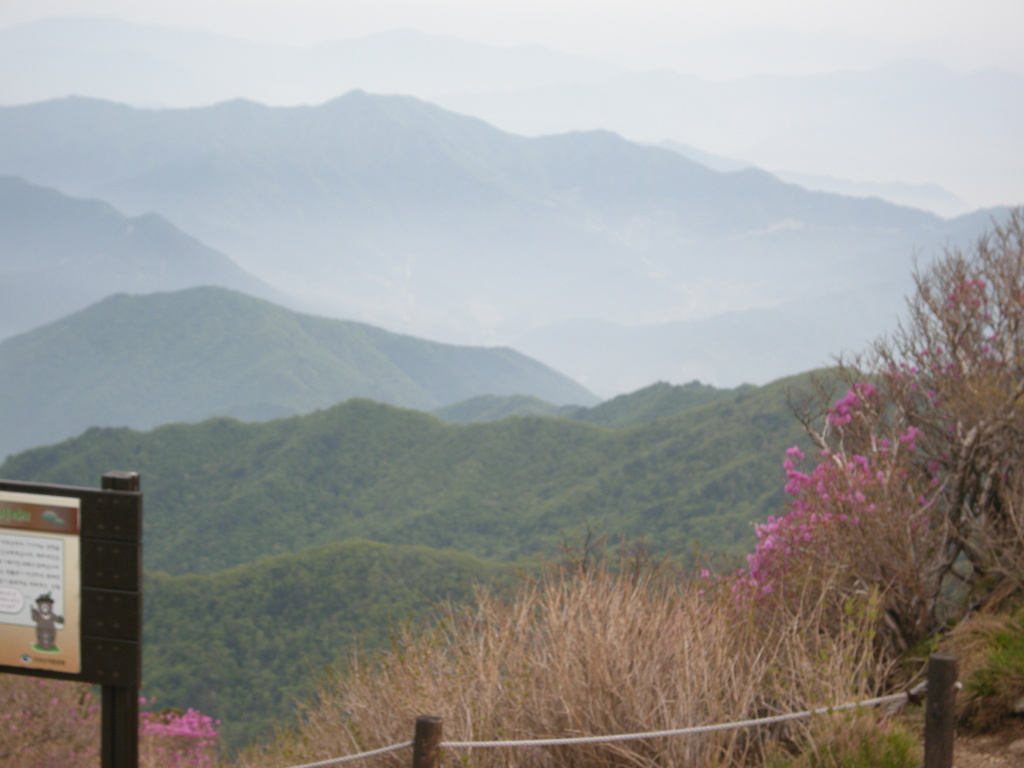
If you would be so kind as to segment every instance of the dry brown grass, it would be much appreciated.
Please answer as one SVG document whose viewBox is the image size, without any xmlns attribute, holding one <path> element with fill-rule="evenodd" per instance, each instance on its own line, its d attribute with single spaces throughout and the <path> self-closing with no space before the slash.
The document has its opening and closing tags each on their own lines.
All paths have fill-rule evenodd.
<svg viewBox="0 0 1024 768">
<path fill-rule="evenodd" d="M 471 608 L 449 610 L 434 629 L 421 634 L 400 633 L 392 650 L 372 661 L 354 661 L 347 672 L 329 681 L 305 712 L 300 730 L 278 738 L 271 746 L 242 755 L 240 766 L 267 768 L 340 756 L 411 740 L 415 718 L 426 713 L 443 717 L 445 740 L 464 741 L 617 734 L 687 727 L 785 713 L 874 696 L 890 670 L 873 649 L 873 625 L 877 620 L 870 595 L 845 607 L 846 620 L 836 631 L 824 632 L 822 618 L 832 607 L 819 602 L 768 607 L 735 597 L 725 584 L 691 581 L 662 574 L 615 575 L 602 568 L 563 573 L 524 586 L 512 601 L 503 601 L 482 590 Z M 782 727 L 572 747 L 446 750 L 444 766 L 662 766 L 706 768 L 754 764 L 766 756 L 766 746 L 820 739 L 821 726 L 802 722 Z M 409 751 L 400 751 L 361 764 L 376 766 L 407 765 Z"/>
</svg>

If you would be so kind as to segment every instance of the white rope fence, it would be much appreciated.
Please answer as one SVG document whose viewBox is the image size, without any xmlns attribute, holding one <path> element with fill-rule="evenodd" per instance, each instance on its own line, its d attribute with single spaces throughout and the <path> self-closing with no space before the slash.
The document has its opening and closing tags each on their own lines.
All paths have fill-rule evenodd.
<svg viewBox="0 0 1024 768">
<path fill-rule="evenodd" d="M 402 743 L 393 745 L 357 754 L 289 767 L 292 768 L 320 768 L 371 757 L 414 746 L 413 742 L 409 741 Z"/>
<path fill-rule="evenodd" d="M 440 742 L 439 749 L 456 749 L 562 746 L 613 742 L 698 734 L 765 725 L 807 718 L 847 710 L 907 702 L 916 692 L 906 692 L 862 701 L 798 712 L 733 722 L 666 730 L 613 735 L 520 740 Z M 414 742 L 410 741 L 354 755 L 288 767 L 290 768 L 319 768 L 370 757 L 412 746 Z"/>
<path fill-rule="evenodd" d="M 908 694 L 903 693 L 836 706 L 741 721 L 668 730 L 600 736 L 498 741 L 468 742 L 442 742 L 439 747 L 453 749 L 466 748 L 566 746 L 571 745 L 602 743 L 698 734 L 763 725 L 808 718 L 815 715 L 825 714 L 863 707 L 870 707 L 907 700 Z"/>
</svg>

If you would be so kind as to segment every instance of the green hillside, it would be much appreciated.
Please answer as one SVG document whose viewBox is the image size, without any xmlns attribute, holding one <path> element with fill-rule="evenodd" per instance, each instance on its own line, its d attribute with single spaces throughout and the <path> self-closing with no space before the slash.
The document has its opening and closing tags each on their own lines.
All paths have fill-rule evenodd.
<svg viewBox="0 0 1024 768">
<path fill-rule="evenodd" d="M 534 397 L 520 395 L 506 396 L 484 395 L 437 409 L 431 412 L 448 423 L 461 424 L 495 421 L 514 416 L 545 416 L 566 418 L 612 428 L 620 428 L 645 424 L 706 404 L 735 398 L 738 394 L 754 389 L 749 385 L 733 389 L 721 389 L 694 381 L 684 385 L 674 385 L 664 382 L 657 383 L 638 391 L 618 396 L 590 408 L 570 406 L 555 406 Z"/>
<path fill-rule="evenodd" d="M 709 548 L 737 552 L 752 541 L 751 521 L 765 517 L 782 503 L 782 452 L 802 436 L 786 405 L 786 389 L 800 378 L 742 390 L 727 399 L 633 428 L 613 430 L 566 419 L 517 417 L 491 423 L 455 426 L 428 415 L 359 399 L 307 415 L 254 425 L 221 418 L 194 425 L 168 425 L 144 434 L 126 429 L 93 429 L 78 438 L 11 457 L 0 468 L 0 477 L 87 485 L 112 468 L 141 471 L 147 500 L 146 566 L 174 573 L 209 573 L 272 554 L 298 551 L 313 545 L 353 538 L 454 549 L 486 557 L 509 558 L 552 551 L 563 534 L 590 526 L 633 538 L 648 537 L 661 551 L 687 551 L 696 537 Z"/>
<path fill-rule="evenodd" d="M 482 395 L 477 397 L 433 410 L 432 413 L 446 422 L 453 424 L 465 424 L 496 421 L 515 416 L 543 416 L 572 418 L 578 410 L 589 410 L 570 406 L 555 406 L 535 397 L 520 395 L 506 396 Z"/>
<path fill-rule="evenodd" d="M 512 568 L 487 563 L 465 554 L 353 540 L 304 550 L 301 554 L 277 556 L 209 575 L 171 576 L 165 573 L 147 573 L 145 584 L 144 696 L 156 699 L 157 707 L 197 708 L 222 720 L 224 739 L 232 746 L 267 736 L 275 725 L 294 722 L 295 702 L 308 700 L 325 668 L 344 663 L 355 649 L 370 651 L 388 646 L 390 628 L 399 622 L 424 620 L 438 601 L 467 601 L 475 584 L 509 581 Z"/>
<path fill-rule="evenodd" d="M 711 403 L 733 399 L 754 391 L 754 387 L 747 385 L 734 389 L 720 389 L 695 381 L 677 387 L 662 381 L 635 392 L 619 396 L 589 409 L 579 409 L 570 416 L 585 422 L 613 428 L 627 427 L 653 422 L 660 418 L 669 417 L 686 410 Z"/>
<path fill-rule="evenodd" d="M 485 393 L 532 395 L 554 403 L 593 404 L 598 400 L 583 388 L 549 368 L 507 348 L 458 347 L 394 334 L 367 325 L 300 314 L 251 297 L 220 288 L 196 288 L 176 292 L 138 296 L 116 295 L 64 319 L 0 343 L 0 425 L 0 455 L 70 437 L 91 426 L 124 425 L 143 429 L 170 422 L 196 421 L 218 415 L 257 420 L 308 412 L 358 396 L 407 407 L 430 409 Z"/>
</svg>

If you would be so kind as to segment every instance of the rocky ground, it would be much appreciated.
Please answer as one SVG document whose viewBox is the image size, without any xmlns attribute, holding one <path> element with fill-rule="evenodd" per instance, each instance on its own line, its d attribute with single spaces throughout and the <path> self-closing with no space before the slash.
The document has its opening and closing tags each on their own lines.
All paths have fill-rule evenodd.
<svg viewBox="0 0 1024 768">
<path fill-rule="evenodd" d="M 991 734 L 972 736 L 958 736 L 955 742 L 954 755 L 954 768 L 1024 768 L 1024 718 L 1015 718 L 1007 727 Z"/>
</svg>

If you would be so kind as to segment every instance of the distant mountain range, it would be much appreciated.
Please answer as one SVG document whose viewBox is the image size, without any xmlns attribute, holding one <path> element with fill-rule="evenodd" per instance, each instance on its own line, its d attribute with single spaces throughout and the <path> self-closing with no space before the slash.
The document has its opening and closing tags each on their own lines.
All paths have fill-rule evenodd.
<svg viewBox="0 0 1024 768">
<path fill-rule="evenodd" d="M 872 339 L 896 330 L 909 286 L 893 280 L 794 301 L 777 307 L 730 312 L 703 319 L 636 326 L 592 320 L 576 320 L 552 325 L 516 338 L 515 347 L 534 358 L 557 366 L 560 371 L 581 382 L 586 382 L 600 393 L 631 392 L 659 379 L 674 382 L 697 380 L 731 386 L 780 378 L 793 372 L 833 365 L 837 356 L 864 351 Z M 602 355 L 589 352 L 599 343 Z"/>
<path fill-rule="evenodd" d="M 900 205 L 927 210 L 946 216 L 954 216 L 969 209 L 968 204 L 962 199 L 935 184 L 912 184 L 900 182 L 883 183 L 867 181 L 854 181 L 821 174 L 798 173 L 776 169 L 771 173 L 783 181 L 801 186 L 809 190 L 826 192 L 853 197 L 875 197 Z M 657 145 L 669 149 L 717 171 L 733 172 L 757 167 L 752 162 L 721 156 L 678 142 L 666 140 Z"/>
<path fill-rule="evenodd" d="M 0 338 L 24 331 L 74 312 L 117 292 L 143 293 L 206 285 L 218 285 L 280 301 L 281 294 L 239 268 L 230 259 L 176 228 L 161 216 L 151 213 L 128 218 L 103 201 L 70 198 L 52 189 L 32 185 L 19 178 L 0 176 L 0 321 Z"/>
<path fill-rule="evenodd" d="M 712 81 L 665 69 L 641 71 L 533 46 L 503 48 L 406 30 L 334 41 L 306 48 L 262 45 L 205 32 L 134 24 L 111 18 L 54 18 L 0 30 L 0 71 L 18 74 L 0 81 L 0 104 L 18 104 L 74 95 L 103 98 L 148 107 L 197 107 L 240 97 L 275 105 L 321 104 L 353 89 L 417 96 L 516 133 L 535 135 L 606 128 L 640 142 L 676 141 L 727 156 L 740 157 L 766 169 L 816 177 L 828 176 L 858 183 L 940 185 L 973 207 L 1024 203 L 1024 158 L 1015 128 L 1024 116 L 1024 78 L 997 71 L 957 74 L 929 61 L 905 60 L 862 71 L 850 69 L 814 76 L 765 76 Z M 938 211 L 948 215 L 967 211 L 946 197 L 935 200 Z M 833 62 L 838 40 L 819 40 Z M 786 57 L 784 51 L 773 51 L 773 61 Z"/>
<path fill-rule="evenodd" d="M 303 315 L 227 289 L 209 287 L 140 296 L 116 295 L 58 321 L 0 342 L 0 455 L 65 439 L 94 426 L 131 426 L 145 429 L 169 422 L 196 421 L 218 415 L 258 420 L 309 412 L 358 396 L 425 411 L 484 394 L 534 396 L 555 404 L 592 405 L 598 399 L 570 379 L 510 349 L 458 347 L 397 335 L 363 324 Z"/>
<path fill-rule="evenodd" d="M 754 308 L 794 311 L 800 301 L 883 286 L 884 295 L 900 295 L 909 284 L 911 256 L 947 243 L 969 242 L 989 223 L 990 213 L 951 221 L 880 201 L 809 192 L 754 169 L 722 174 L 665 149 L 636 145 L 604 131 L 525 139 L 410 98 L 352 93 L 318 107 L 270 108 L 242 100 L 189 110 L 142 110 L 80 97 L 0 110 L 0 170 L 70 194 L 105 199 L 132 216 L 154 210 L 281 291 L 302 297 L 313 311 L 461 344 L 515 344 L 577 320 L 633 327 L 678 322 Z M 739 382 L 711 370 L 706 378 L 717 385 L 766 380 L 775 374 L 751 365 L 741 369 Z M 605 396 L 625 391 L 591 366 L 583 384 Z M 804 349 L 796 370 L 817 366 L 831 349 Z M 582 348 L 596 358 L 609 359 L 601 336 L 589 336 Z M 872 316 L 858 326 L 864 342 L 888 326 Z M 803 316 L 821 330 L 849 324 L 843 318 Z M 561 370 L 559 356 L 580 351 L 564 348 L 540 359 Z M 737 339 L 723 336 L 707 340 L 718 349 L 733 347 Z M 669 349 L 651 344 L 651 355 L 668 361 Z M 688 380 L 657 374 L 629 390 L 658 379 Z"/>
<path fill-rule="evenodd" d="M 755 76 L 715 83 L 672 71 L 625 72 L 598 85 L 571 83 L 498 92 L 463 93 L 431 99 L 437 104 L 464 114 L 472 114 L 508 131 L 531 135 L 600 128 L 615 131 L 635 141 L 660 142 L 669 139 L 721 155 L 743 158 L 759 167 L 807 175 L 840 177 L 858 182 L 936 184 L 969 202 L 971 207 L 1024 204 L 1024 154 L 1015 127 L 1024 117 L 1024 77 L 996 70 L 958 74 L 932 62 L 904 60 L 866 71 L 845 71 L 815 76 Z"/>
<path fill-rule="evenodd" d="M 551 51 L 537 46 L 498 48 L 445 36 L 427 35 L 408 30 L 333 41 L 305 48 L 259 44 L 199 30 L 135 24 L 114 18 L 67 17 L 46 19 L 0 30 L 0 70 L 20 73 L 0 82 L 0 103 L 17 104 L 75 95 L 96 97 L 149 107 L 191 107 L 240 98 L 278 105 L 320 104 L 352 89 L 430 97 L 448 93 L 478 92 L 484 89 L 517 89 L 560 83 L 596 83 L 623 70 L 606 62 Z"/>
</svg>

